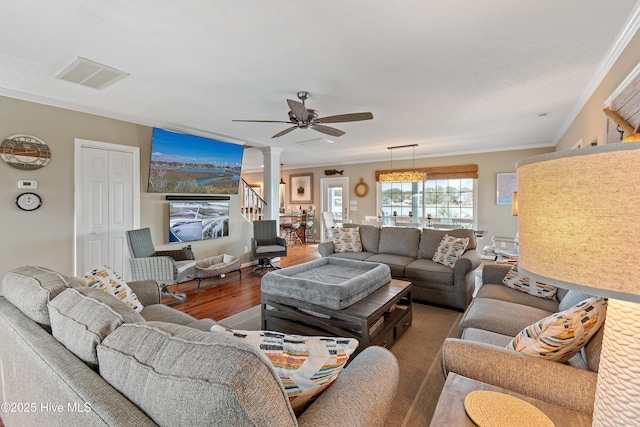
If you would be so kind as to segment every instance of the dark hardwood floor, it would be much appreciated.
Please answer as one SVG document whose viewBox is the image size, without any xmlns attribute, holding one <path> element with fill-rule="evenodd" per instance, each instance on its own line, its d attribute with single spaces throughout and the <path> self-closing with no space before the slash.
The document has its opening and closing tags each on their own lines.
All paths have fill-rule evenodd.
<svg viewBox="0 0 640 427">
<path fill-rule="evenodd" d="M 197 282 L 194 280 L 170 286 L 173 291 L 187 292 L 187 298 L 185 302 L 171 307 L 200 319 L 207 318 L 219 320 L 260 304 L 260 286 L 261 276 L 252 274 L 254 266 L 242 268 L 242 280 L 237 272 L 227 274 L 223 279 L 218 277 L 202 280 L 201 285 L 201 290 L 197 292 Z M 320 258 L 317 248 L 317 244 L 297 245 L 288 248 L 288 255 L 273 264 L 285 267 L 299 264 Z M 167 297 L 163 302 L 170 301 Z"/>
</svg>

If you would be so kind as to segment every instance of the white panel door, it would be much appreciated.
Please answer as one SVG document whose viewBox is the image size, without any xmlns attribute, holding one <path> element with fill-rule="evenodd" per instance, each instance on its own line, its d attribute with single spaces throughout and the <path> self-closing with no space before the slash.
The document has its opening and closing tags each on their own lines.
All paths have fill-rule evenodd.
<svg viewBox="0 0 640 427">
<path fill-rule="evenodd" d="M 76 150 L 76 204 L 76 274 L 80 274 L 106 264 L 126 279 L 130 279 L 129 253 L 126 241 L 126 231 L 138 227 L 138 216 L 139 202 L 135 199 L 139 197 L 138 182 L 138 164 L 137 148 L 129 147 L 122 150 L 116 145 L 78 140 Z"/>
<path fill-rule="evenodd" d="M 109 190 L 108 161 L 109 152 L 105 150 L 83 147 L 82 154 L 82 176 L 80 180 L 81 187 L 80 191 L 82 201 L 80 205 L 81 228 L 79 233 L 82 240 L 82 248 L 79 269 L 79 274 L 109 263 L 108 253 L 109 249 L 108 239 L 109 235 L 109 214 L 108 210 L 109 205 L 108 194 Z"/>
</svg>

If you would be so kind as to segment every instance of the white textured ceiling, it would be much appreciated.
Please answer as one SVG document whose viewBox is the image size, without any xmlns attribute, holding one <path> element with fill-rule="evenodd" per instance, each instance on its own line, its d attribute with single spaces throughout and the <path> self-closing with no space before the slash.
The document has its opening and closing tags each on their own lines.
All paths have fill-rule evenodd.
<svg viewBox="0 0 640 427">
<path fill-rule="evenodd" d="M 349 1 L 171 0 L 3 0 L 0 4 L 0 94 L 255 146 L 283 147 L 282 159 L 286 168 L 335 165 L 389 159 L 388 146 L 417 143 L 416 157 L 546 146 L 554 145 L 597 76 L 630 19 L 637 14 L 636 0 L 452 0 L 355 0 Z M 276 140 L 270 137 L 289 125 L 284 124 L 231 122 L 235 119 L 287 120 L 287 98 L 295 99 L 298 90 L 311 92 L 307 107 L 316 109 L 323 116 L 371 110 L 374 120 L 332 125 L 347 132 L 331 145 L 307 147 L 296 143 L 326 136 L 312 130 L 296 130 Z M 54 79 L 55 75 L 79 56 L 128 72 L 130 76 L 101 91 Z M 245 170 L 259 169 L 261 156 L 247 149 Z M 412 156 L 397 152 L 397 158 Z"/>
</svg>

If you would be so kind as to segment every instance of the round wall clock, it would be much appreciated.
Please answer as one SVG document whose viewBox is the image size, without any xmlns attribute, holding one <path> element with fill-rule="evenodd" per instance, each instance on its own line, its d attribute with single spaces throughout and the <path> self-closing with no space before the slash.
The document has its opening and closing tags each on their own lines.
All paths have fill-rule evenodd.
<svg viewBox="0 0 640 427">
<path fill-rule="evenodd" d="M 356 184 L 355 188 L 355 192 L 357 196 L 361 197 L 365 197 L 368 193 L 369 189 L 368 185 L 363 181 L 363 178 L 360 178 L 360 180 L 358 184 Z"/>
<path fill-rule="evenodd" d="M 26 192 L 19 195 L 16 199 L 16 203 L 19 208 L 25 211 L 32 211 L 37 209 L 42 205 L 42 200 L 40 196 L 34 193 Z"/>
<path fill-rule="evenodd" d="M 2 142 L 0 155 L 5 162 L 18 169 L 25 170 L 34 170 L 46 166 L 49 162 L 51 157 L 51 153 L 47 144 L 42 140 L 34 136 L 20 134 L 16 134 L 7 138 Z"/>
</svg>

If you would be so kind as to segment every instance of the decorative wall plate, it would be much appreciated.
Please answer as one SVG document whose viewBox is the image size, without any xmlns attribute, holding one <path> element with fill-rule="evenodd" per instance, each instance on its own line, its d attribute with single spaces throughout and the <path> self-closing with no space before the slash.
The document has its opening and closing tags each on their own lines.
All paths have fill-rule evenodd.
<svg viewBox="0 0 640 427">
<path fill-rule="evenodd" d="M 34 136 L 22 134 L 16 134 L 7 138 L 2 142 L 0 155 L 4 161 L 15 168 L 23 170 L 34 170 L 46 166 L 49 162 L 51 157 L 51 153 L 47 144 L 42 140 Z"/>
</svg>

